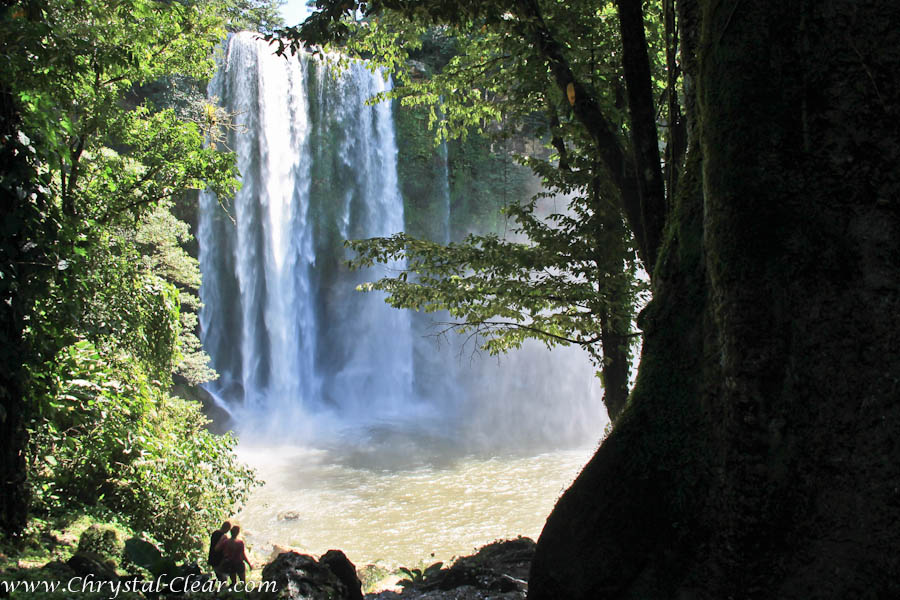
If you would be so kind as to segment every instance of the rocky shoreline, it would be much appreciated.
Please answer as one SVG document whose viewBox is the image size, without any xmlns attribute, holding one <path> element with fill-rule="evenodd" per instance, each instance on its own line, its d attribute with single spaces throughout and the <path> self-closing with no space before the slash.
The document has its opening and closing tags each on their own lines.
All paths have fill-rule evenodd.
<svg viewBox="0 0 900 600">
<path fill-rule="evenodd" d="M 436 565 L 428 569 L 411 571 L 410 578 L 401 581 L 401 590 L 387 590 L 363 595 L 361 582 L 354 565 L 339 550 L 331 550 L 317 560 L 311 556 L 292 551 L 282 552 L 263 569 L 262 581 L 275 581 L 278 592 L 269 597 L 284 600 L 479 600 L 487 599 L 506 600 L 524 600 L 527 592 L 527 578 L 536 543 L 529 538 L 520 537 L 512 540 L 496 541 L 481 548 L 475 554 L 458 558 L 450 566 Z"/>
<path fill-rule="evenodd" d="M 527 537 L 496 541 L 480 548 L 474 554 L 457 558 L 449 566 L 438 562 L 426 568 L 402 568 L 393 573 L 376 565 L 366 565 L 359 569 L 339 550 L 330 550 L 318 558 L 295 550 L 276 546 L 271 558 L 262 568 L 260 580 L 254 579 L 240 589 L 230 590 L 194 563 L 180 565 L 162 556 L 151 544 L 133 538 L 124 544 L 104 528 L 92 526 L 82 535 L 77 548 L 67 560 L 61 555 L 47 563 L 24 563 L 0 569 L 0 598 L 29 599 L 81 598 L 91 600 L 115 596 L 124 600 L 200 600 L 205 599 L 228 600 L 240 598 L 265 600 L 524 600 L 527 593 L 527 581 L 536 543 Z M 41 589 L 55 581 L 59 589 Z M 367 581 L 366 589 L 379 591 L 365 593 L 361 578 Z M 388 576 L 398 573 L 405 577 L 399 581 Z M 121 559 L 129 554 L 137 563 Z M 139 568 L 138 563 L 146 563 L 147 568 Z"/>
</svg>

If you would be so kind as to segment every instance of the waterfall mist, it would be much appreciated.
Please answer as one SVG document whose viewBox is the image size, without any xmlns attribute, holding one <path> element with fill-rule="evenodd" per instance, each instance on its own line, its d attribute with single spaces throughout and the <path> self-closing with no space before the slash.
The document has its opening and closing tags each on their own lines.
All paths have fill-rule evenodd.
<svg viewBox="0 0 900 600">
<path fill-rule="evenodd" d="M 365 106 L 365 101 L 391 84 L 356 61 L 340 73 L 326 61 L 309 56 L 286 59 L 272 55 L 272 48 L 248 32 L 230 36 L 219 71 L 208 90 L 233 117 L 237 129 L 229 135 L 227 145 L 237 153 L 243 186 L 232 201 L 222 202 L 210 193 L 202 194 L 198 235 L 203 276 L 201 326 L 203 343 L 221 377 L 206 388 L 229 413 L 243 442 L 351 447 L 341 456 L 364 467 L 380 467 L 467 453 L 534 452 L 595 443 L 606 422 L 601 387 L 585 354 L 578 347 L 548 351 L 537 342 L 499 359 L 476 354 L 472 345 L 454 334 L 438 341 L 428 336 L 434 316 L 391 309 L 380 294 L 355 292 L 356 285 L 403 267 L 400 263 L 362 272 L 349 272 L 343 240 L 387 235 L 404 230 L 404 205 L 397 179 L 397 143 L 390 103 Z M 442 228 L 449 229 L 449 186 L 437 186 L 447 194 L 432 201 L 447 207 Z"/>
</svg>

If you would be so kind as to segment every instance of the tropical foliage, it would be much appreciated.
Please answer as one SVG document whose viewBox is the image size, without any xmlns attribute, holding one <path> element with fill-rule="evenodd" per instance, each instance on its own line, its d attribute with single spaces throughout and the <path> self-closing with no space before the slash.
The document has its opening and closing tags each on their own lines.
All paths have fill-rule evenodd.
<svg viewBox="0 0 900 600">
<path fill-rule="evenodd" d="M 238 463 L 232 451 L 236 441 L 231 435 L 217 436 L 204 429 L 207 421 L 196 404 L 168 395 L 123 353 L 118 357 L 103 356 L 91 343 L 81 340 L 61 351 L 53 361 L 35 375 L 35 395 L 40 409 L 32 425 L 30 476 L 36 492 L 36 509 L 50 511 L 68 509 L 74 504 L 103 505 L 120 514 L 134 530 L 146 532 L 175 554 L 186 554 L 200 547 L 212 525 L 228 517 L 233 506 L 244 498 L 255 480 L 251 471 Z"/>
<path fill-rule="evenodd" d="M 183 248 L 190 239 L 189 228 L 173 211 L 206 186 L 227 197 L 237 186 L 233 155 L 205 147 L 207 124 L 199 85 L 214 69 L 215 48 L 237 16 L 253 22 L 256 17 L 235 3 L 92 0 L 25 1 L 5 6 L 0 13 L 5 148 L 18 158 L 19 170 L 3 168 L 3 186 L 16 199 L 3 207 L 10 248 L 3 253 L 4 293 L 14 294 L 20 332 L 8 340 L 18 348 L 7 364 L 20 366 L 23 396 L 5 401 L 22 412 L 29 436 L 27 472 L 35 511 L 49 513 L 101 505 L 119 514 L 134 530 L 147 532 L 174 553 L 187 554 L 198 548 L 208 526 L 228 515 L 254 485 L 253 473 L 235 460 L 233 438 L 209 434 L 199 406 L 168 394 L 174 376 L 194 385 L 215 378 L 196 336 L 199 278 L 198 264 Z M 271 12 L 272 4 L 253 2 L 252 7 Z"/>
</svg>

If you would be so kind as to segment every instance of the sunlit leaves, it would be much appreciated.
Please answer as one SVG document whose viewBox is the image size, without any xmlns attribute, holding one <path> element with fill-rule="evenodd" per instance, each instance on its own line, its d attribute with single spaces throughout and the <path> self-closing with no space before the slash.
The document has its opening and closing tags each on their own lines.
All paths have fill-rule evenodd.
<svg viewBox="0 0 900 600">
<path fill-rule="evenodd" d="M 479 335 L 484 348 L 495 354 L 520 346 L 525 339 L 539 339 L 548 346 L 573 343 L 583 346 L 599 365 L 601 361 L 599 314 L 618 321 L 618 331 L 628 331 L 633 307 L 644 287 L 633 275 L 637 266 L 633 255 L 617 247 L 622 237 L 621 225 L 598 223 L 592 216 L 560 212 L 546 219 L 536 216 L 534 202 L 508 209 L 520 225 L 514 233 L 525 236 L 527 243 L 506 240 L 494 235 L 469 236 L 463 243 L 444 245 L 399 234 L 386 238 L 350 241 L 346 244 L 358 254 L 350 266 L 357 268 L 383 263 L 406 262 L 406 272 L 360 286 L 363 291 L 381 290 L 388 294 L 386 301 L 394 307 L 432 312 L 446 311 L 454 318 L 447 326 L 461 333 Z M 603 253 L 597 253 L 596 244 L 609 243 Z"/>
<path fill-rule="evenodd" d="M 36 417 L 30 425 L 32 450 L 29 476 L 41 509 L 51 509 L 79 502 L 90 504 L 100 503 L 121 513 L 134 529 L 146 532 L 164 544 L 169 552 L 181 554 L 195 553 L 205 539 L 208 527 L 228 516 L 232 506 L 244 500 L 255 481 L 253 473 L 236 461 L 232 451 L 236 440 L 230 436 L 214 436 L 205 429 L 206 421 L 197 405 L 169 396 L 125 355 L 107 354 L 83 339 L 64 349 L 52 364 L 43 365 L 35 374 Z"/>
<path fill-rule="evenodd" d="M 192 325 L 190 318 L 179 325 L 178 301 L 186 292 L 164 292 L 173 283 L 185 286 L 185 267 L 168 270 L 163 261 L 143 262 L 139 250 L 139 224 L 160 205 L 186 191 L 210 187 L 227 196 L 235 185 L 236 169 L 231 155 L 204 148 L 204 137 L 198 124 L 183 121 L 175 111 L 134 105 L 134 87 L 169 75 L 205 77 L 213 71 L 212 49 L 224 33 L 222 17 L 214 3 L 164 3 L 151 0 L 87 1 L 54 0 L 41 6 L 41 19 L 0 23 L 4 33 L 2 70 L 5 80 L 12 81 L 23 112 L 24 124 L 40 158 L 36 164 L 45 174 L 61 232 L 53 248 L 40 244 L 48 265 L 56 265 L 34 303 L 35 317 L 29 320 L 29 336 L 36 342 L 54 338 L 61 343 L 74 332 L 98 339 L 111 334 L 151 371 L 168 374 L 179 354 L 178 329 Z M 189 338 L 180 345 L 194 345 Z"/>
<path fill-rule="evenodd" d="M 188 237 L 187 226 L 171 215 L 172 201 L 206 186 L 227 197 L 237 184 L 233 156 L 204 147 L 203 116 L 196 110 L 199 123 L 190 122 L 190 110 L 163 109 L 144 98 L 161 81 L 183 83 L 212 74 L 214 47 L 225 34 L 222 2 L 159 2 L 152 0 L 52 0 L 40 4 L 23 0 L 27 18 L 10 18 L 0 10 L 0 75 L 22 118 L 21 146 L 4 142 L 3 151 L 16 154 L 2 170 L 2 185 L 22 192 L 4 224 L 15 246 L 0 246 L 3 262 L 3 299 L 14 298 L 23 311 L 25 353 L 15 358 L 30 370 L 29 411 L 33 414 L 30 476 L 45 510 L 101 502 L 167 543 L 172 551 L 185 551 L 199 542 L 209 521 L 220 519 L 245 493 L 253 477 L 233 459 L 233 439 L 212 437 L 197 407 L 166 395 L 174 371 L 195 383 L 213 377 L 195 335 L 199 275 L 196 263 L 179 247 Z"/>
</svg>

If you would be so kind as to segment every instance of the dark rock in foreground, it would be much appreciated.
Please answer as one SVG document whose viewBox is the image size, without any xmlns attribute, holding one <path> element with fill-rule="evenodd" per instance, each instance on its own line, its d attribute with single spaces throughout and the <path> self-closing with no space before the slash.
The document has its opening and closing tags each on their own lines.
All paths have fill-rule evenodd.
<svg viewBox="0 0 900 600">
<path fill-rule="evenodd" d="M 321 557 L 319 562 L 329 568 L 347 588 L 347 598 L 350 600 L 363 600 L 362 589 L 362 585 L 354 565 L 341 550 L 329 550 Z"/>
<path fill-rule="evenodd" d="M 524 600 L 527 590 L 527 577 L 535 547 L 534 540 L 522 537 L 513 540 L 499 541 L 483 547 L 474 555 L 460 558 L 452 565 L 408 586 L 401 592 L 386 591 L 365 596 L 369 600 Z"/>
<path fill-rule="evenodd" d="M 355 579 L 355 567 L 340 551 L 331 551 L 323 557 L 323 561 L 316 561 L 313 557 L 295 552 L 284 552 L 262 570 L 262 580 L 275 582 L 277 592 L 265 594 L 266 598 L 282 600 L 358 600 L 361 596 L 358 578 L 354 590 L 347 576 L 348 569 Z M 329 565 L 334 565 L 340 574 L 335 573 Z M 329 557 L 327 564 L 325 557 Z M 342 579 L 348 579 L 346 583 Z"/>
<path fill-rule="evenodd" d="M 66 562 L 67 566 L 75 572 L 77 576 L 85 578 L 90 577 L 97 581 L 118 582 L 119 578 L 116 572 L 114 564 L 110 564 L 101 556 L 93 552 L 82 551 L 75 554 Z"/>
</svg>

